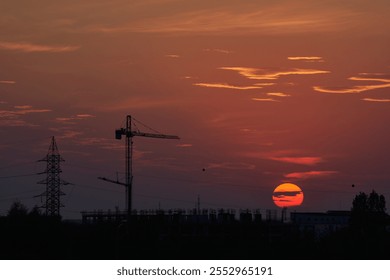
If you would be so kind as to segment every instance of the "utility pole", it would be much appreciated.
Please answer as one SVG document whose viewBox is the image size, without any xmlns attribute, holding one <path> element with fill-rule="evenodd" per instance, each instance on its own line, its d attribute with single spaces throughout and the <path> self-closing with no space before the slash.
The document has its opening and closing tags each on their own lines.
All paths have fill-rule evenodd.
<svg viewBox="0 0 390 280">
<path fill-rule="evenodd" d="M 168 139 L 181 139 L 177 136 L 173 135 L 167 135 L 159 133 L 149 133 L 141 132 L 138 128 L 134 129 L 132 127 L 132 123 L 135 119 L 130 116 L 132 115 L 127 115 L 126 120 L 126 128 L 122 128 L 115 130 L 115 138 L 120 141 L 124 135 L 125 137 L 126 150 L 125 153 L 125 183 L 109 179 L 102 177 L 98 177 L 98 179 L 125 186 L 126 188 L 126 207 L 128 218 L 130 218 L 132 209 L 132 192 L 133 180 L 132 167 L 133 141 L 133 137 L 137 136 L 153 138 Z"/>
<path fill-rule="evenodd" d="M 62 196 L 66 194 L 61 191 L 61 185 L 66 185 L 71 184 L 59 178 L 62 171 L 60 165 L 64 160 L 60 155 L 58 149 L 54 135 L 51 139 L 51 143 L 47 155 L 42 159 L 38 162 L 44 161 L 48 164 L 45 171 L 37 174 L 46 174 L 46 179 L 39 181 L 38 184 L 42 184 L 46 185 L 46 191 L 38 196 L 45 197 L 45 201 L 43 207 L 41 208 L 45 208 L 45 212 L 46 216 L 60 217 L 60 207 L 63 207 L 60 200 L 61 195 Z"/>
</svg>

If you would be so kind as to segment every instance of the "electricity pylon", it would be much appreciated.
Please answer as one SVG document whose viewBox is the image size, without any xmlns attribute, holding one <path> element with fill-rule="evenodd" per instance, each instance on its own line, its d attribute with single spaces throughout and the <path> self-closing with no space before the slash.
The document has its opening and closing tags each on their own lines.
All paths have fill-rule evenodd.
<svg viewBox="0 0 390 280">
<path fill-rule="evenodd" d="M 65 181 L 60 179 L 60 174 L 62 171 L 59 164 L 65 160 L 60 156 L 54 135 L 51 139 L 51 143 L 47 155 L 42 159 L 38 162 L 44 161 L 48 163 L 45 171 L 37 174 L 46 174 L 46 179 L 39 181 L 38 184 L 42 184 L 46 185 L 46 191 L 38 196 L 45 197 L 45 201 L 42 208 L 45 208 L 45 212 L 46 216 L 60 217 L 60 208 L 63 207 L 60 200 L 61 195 L 62 196 L 66 194 L 61 191 L 61 185 L 68 185 L 69 183 Z"/>
<path fill-rule="evenodd" d="M 141 132 L 136 126 L 136 130 L 132 130 L 132 117 L 129 115 L 127 115 L 126 120 L 126 128 L 122 128 L 115 130 L 115 137 L 117 140 L 121 140 L 123 135 L 125 136 L 126 144 L 125 169 L 126 182 L 124 183 L 117 180 L 108 179 L 104 177 L 98 177 L 98 179 L 125 186 L 126 188 L 126 208 L 129 219 L 131 214 L 132 208 L 132 184 L 133 179 L 132 170 L 132 166 L 133 142 L 132 137 L 137 136 L 154 138 L 167 139 L 181 139 L 177 136 L 173 135 L 168 135 L 157 133 L 149 133 Z"/>
</svg>

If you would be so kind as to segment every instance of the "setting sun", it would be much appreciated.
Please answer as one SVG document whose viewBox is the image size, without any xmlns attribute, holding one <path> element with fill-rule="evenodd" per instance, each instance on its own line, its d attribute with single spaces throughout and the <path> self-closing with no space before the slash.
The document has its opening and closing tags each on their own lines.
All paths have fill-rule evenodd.
<svg viewBox="0 0 390 280">
<path fill-rule="evenodd" d="M 275 188 L 275 189 L 273 193 L 273 201 L 277 207 L 285 207 L 298 206 L 302 204 L 304 196 L 302 191 L 301 188 L 294 184 L 290 183 L 284 183 Z"/>
</svg>

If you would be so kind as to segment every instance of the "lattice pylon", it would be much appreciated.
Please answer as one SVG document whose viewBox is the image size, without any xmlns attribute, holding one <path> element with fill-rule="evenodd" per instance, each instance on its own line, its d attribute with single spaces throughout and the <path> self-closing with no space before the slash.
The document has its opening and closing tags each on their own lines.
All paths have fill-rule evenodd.
<svg viewBox="0 0 390 280">
<path fill-rule="evenodd" d="M 54 135 L 51 139 L 51 143 L 47 154 L 44 158 L 38 161 L 43 161 L 47 162 L 47 166 L 45 171 L 40 174 L 46 174 L 46 179 L 39 181 L 38 184 L 42 184 L 46 185 L 46 191 L 39 196 L 45 197 L 44 205 L 43 203 L 42 208 L 45 208 L 45 212 L 46 216 L 53 216 L 60 217 L 60 208 L 64 206 L 61 203 L 60 197 L 66 194 L 61 191 L 61 185 L 68 185 L 69 183 L 65 181 L 60 179 L 60 174 L 62 171 L 59 164 L 65 160 L 60 156 Z"/>
</svg>

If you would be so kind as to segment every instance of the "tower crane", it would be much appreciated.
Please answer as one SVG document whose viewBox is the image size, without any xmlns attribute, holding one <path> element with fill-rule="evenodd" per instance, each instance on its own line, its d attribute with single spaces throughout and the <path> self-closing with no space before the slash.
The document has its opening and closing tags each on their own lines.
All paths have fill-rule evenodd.
<svg viewBox="0 0 390 280">
<path fill-rule="evenodd" d="M 115 138 L 120 141 L 124 135 L 125 136 L 126 144 L 125 169 L 125 183 L 119 181 L 118 179 L 114 180 L 103 177 L 98 177 L 98 179 L 117 184 L 125 186 L 126 190 L 126 208 L 128 217 L 129 219 L 131 214 L 132 208 L 132 187 L 133 181 L 132 167 L 133 141 L 133 137 L 137 136 L 153 138 L 168 139 L 181 139 L 177 136 L 173 135 L 168 135 L 157 133 L 151 133 L 141 132 L 135 125 L 135 131 L 132 127 L 132 119 L 131 115 L 127 115 L 126 120 L 126 128 L 122 128 L 115 130 Z"/>
</svg>

